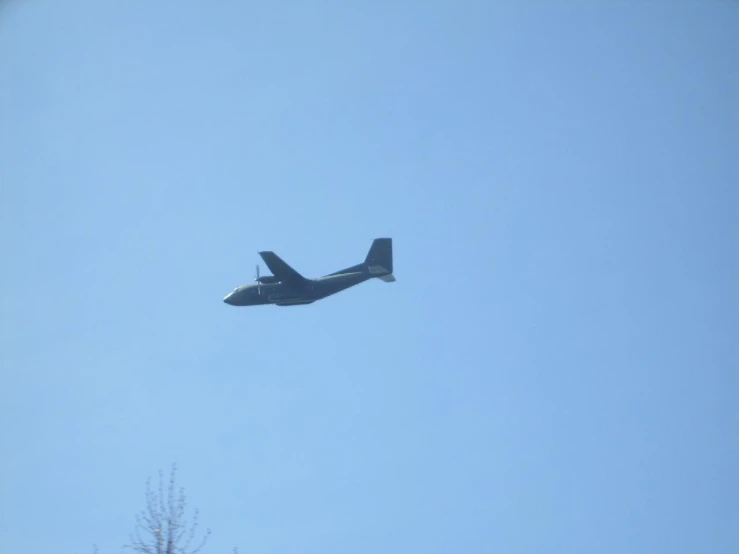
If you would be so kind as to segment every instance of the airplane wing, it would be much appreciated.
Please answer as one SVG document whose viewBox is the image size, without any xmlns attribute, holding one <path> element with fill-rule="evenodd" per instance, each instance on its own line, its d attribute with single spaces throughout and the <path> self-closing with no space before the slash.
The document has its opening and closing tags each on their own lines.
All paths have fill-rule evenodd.
<svg viewBox="0 0 739 554">
<path fill-rule="evenodd" d="M 290 283 L 295 283 L 305 281 L 305 278 L 290 266 L 276 254 L 271 251 L 263 251 L 258 253 L 275 277 L 281 282 Z"/>
</svg>

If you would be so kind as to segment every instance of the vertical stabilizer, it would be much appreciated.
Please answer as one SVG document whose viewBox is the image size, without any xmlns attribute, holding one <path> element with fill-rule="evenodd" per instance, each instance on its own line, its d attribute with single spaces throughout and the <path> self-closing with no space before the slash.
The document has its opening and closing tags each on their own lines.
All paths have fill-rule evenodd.
<svg viewBox="0 0 739 554">
<path fill-rule="evenodd" d="M 378 238 L 374 240 L 365 260 L 365 264 L 369 272 L 381 278 L 385 281 L 390 282 L 395 279 L 392 275 L 393 271 L 393 263 L 392 238 Z"/>
</svg>

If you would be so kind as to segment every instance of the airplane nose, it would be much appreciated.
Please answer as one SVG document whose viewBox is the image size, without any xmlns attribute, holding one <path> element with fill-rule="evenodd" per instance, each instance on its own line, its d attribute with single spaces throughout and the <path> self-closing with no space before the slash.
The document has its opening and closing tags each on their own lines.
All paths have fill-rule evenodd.
<svg viewBox="0 0 739 554">
<path fill-rule="evenodd" d="M 223 298 L 223 302 L 224 302 L 230 305 L 232 302 L 233 293 L 229 293 Z"/>
</svg>

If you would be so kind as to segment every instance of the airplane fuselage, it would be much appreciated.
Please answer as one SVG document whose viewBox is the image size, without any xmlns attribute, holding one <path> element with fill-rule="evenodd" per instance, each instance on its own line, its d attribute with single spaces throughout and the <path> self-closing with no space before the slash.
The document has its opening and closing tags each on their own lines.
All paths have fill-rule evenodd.
<svg viewBox="0 0 739 554">
<path fill-rule="evenodd" d="M 234 306 L 250 306 L 266 304 L 274 304 L 283 306 L 292 305 L 308 304 L 354 286 L 376 276 L 362 271 L 350 273 L 332 275 L 314 279 L 306 279 L 305 283 L 297 284 L 279 282 L 270 284 L 251 284 L 239 286 L 223 300 L 227 303 Z"/>
</svg>

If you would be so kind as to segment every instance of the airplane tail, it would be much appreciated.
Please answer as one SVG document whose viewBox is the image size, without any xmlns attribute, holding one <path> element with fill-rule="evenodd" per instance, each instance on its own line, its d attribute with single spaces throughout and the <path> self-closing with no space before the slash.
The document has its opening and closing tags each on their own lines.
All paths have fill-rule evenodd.
<svg viewBox="0 0 739 554">
<path fill-rule="evenodd" d="M 376 238 L 373 242 L 365 259 L 364 263 L 370 273 L 384 281 L 389 282 L 396 281 L 393 272 L 393 263 L 392 238 Z"/>
</svg>

